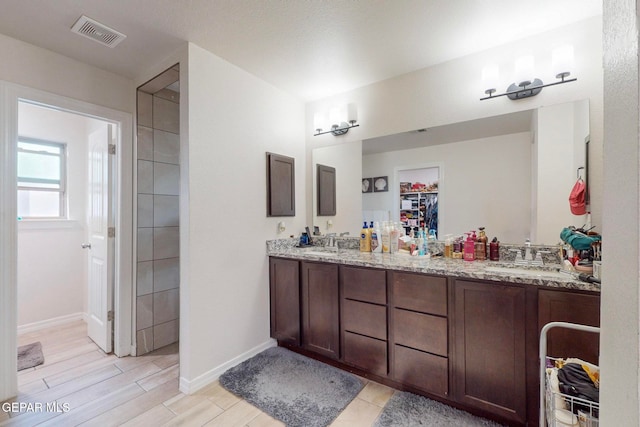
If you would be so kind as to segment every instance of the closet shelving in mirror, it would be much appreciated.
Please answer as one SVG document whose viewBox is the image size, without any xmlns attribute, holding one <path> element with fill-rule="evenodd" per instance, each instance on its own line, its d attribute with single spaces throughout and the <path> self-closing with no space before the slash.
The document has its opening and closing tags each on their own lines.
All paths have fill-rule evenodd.
<svg viewBox="0 0 640 427">
<path fill-rule="evenodd" d="M 400 194 L 400 221 L 408 234 L 411 229 L 417 229 L 419 226 L 428 230 L 435 229 L 437 233 L 437 205 L 438 191 L 407 191 Z"/>
</svg>

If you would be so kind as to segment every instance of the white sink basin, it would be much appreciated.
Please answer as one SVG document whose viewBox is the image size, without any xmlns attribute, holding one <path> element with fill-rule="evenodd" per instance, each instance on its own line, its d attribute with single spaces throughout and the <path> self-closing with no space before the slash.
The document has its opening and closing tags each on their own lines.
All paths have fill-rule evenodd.
<svg viewBox="0 0 640 427">
<path fill-rule="evenodd" d="M 557 271 L 553 271 L 532 269 L 517 268 L 501 267 L 497 267 L 491 266 L 485 268 L 485 271 L 494 273 L 507 274 L 511 276 L 522 277 L 522 276 L 531 277 L 540 277 L 557 278 L 568 279 L 572 276 Z"/>
</svg>

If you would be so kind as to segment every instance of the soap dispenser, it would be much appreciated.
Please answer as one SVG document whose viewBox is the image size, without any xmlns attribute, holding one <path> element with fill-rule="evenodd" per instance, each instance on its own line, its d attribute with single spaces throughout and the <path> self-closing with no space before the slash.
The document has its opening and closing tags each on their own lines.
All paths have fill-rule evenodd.
<svg viewBox="0 0 640 427">
<path fill-rule="evenodd" d="M 475 242 L 473 238 L 472 237 L 472 233 L 470 232 L 465 234 L 468 234 L 464 244 L 463 260 L 468 261 L 474 261 L 475 257 Z M 475 237 L 475 232 L 474 230 L 473 234 Z"/>
</svg>

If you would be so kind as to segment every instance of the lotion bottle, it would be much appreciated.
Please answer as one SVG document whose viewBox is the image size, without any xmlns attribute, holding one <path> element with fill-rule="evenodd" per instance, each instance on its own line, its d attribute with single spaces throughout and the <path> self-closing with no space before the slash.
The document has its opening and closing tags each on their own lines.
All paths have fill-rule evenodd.
<svg viewBox="0 0 640 427">
<path fill-rule="evenodd" d="M 376 222 L 374 227 L 372 223 L 371 232 L 371 252 L 376 253 L 381 253 L 382 251 L 381 237 L 380 226 L 378 222 Z"/>
<path fill-rule="evenodd" d="M 371 235 L 368 228 L 366 221 L 365 221 L 363 225 L 363 227 L 361 231 L 360 242 L 360 251 L 363 252 L 370 252 L 371 250 Z"/>
<path fill-rule="evenodd" d="M 389 253 L 390 249 L 390 231 L 388 222 L 384 221 L 381 232 L 382 252 L 385 253 Z"/>
</svg>

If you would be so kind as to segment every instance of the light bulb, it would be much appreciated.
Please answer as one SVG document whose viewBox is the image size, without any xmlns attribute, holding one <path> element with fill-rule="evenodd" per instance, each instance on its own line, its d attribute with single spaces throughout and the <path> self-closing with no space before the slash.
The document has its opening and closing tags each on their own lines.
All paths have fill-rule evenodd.
<svg viewBox="0 0 640 427">
<path fill-rule="evenodd" d="M 572 45 L 564 45 L 557 48 L 552 51 L 552 70 L 556 77 L 563 79 L 570 75 L 570 71 L 573 67 L 574 63 L 574 51 Z"/>
<path fill-rule="evenodd" d="M 515 63 L 515 71 L 514 76 L 516 85 L 523 87 L 530 85 L 534 77 L 534 57 L 531 55 L 525 55 L 517 59 Z"/>
</svg>

